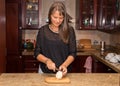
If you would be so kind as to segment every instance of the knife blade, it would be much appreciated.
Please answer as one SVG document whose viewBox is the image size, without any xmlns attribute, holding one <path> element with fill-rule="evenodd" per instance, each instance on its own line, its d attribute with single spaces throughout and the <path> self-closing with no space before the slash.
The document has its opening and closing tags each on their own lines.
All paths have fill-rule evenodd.
<svg viewBox="0 0 120 86">
<path fill-rule="evenodd" d="M 59 71 L 58 67 L 57 69 L 56 67 L 55 70 Z"/>
</svg>

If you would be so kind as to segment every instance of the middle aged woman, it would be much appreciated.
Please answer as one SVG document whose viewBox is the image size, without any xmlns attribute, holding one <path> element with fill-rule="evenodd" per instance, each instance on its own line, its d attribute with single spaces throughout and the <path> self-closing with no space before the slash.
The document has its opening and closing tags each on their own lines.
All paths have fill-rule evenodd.
<svg viewBox="0 0 120 86">
<path fill-rule="evenodd" d="M 37 40 L 35 49 L 34 54 L 38 61 L 40 61 L 40 68 L 43 73 L 55 73 L 56 69 L 58 69 L 62 71 L 64 76 L 65 75 L 69 72 L 71 71 L 71 64 L 74 60 L 76 56 L 76 40 L 75 33 L 73 27 L 69 25 L 69 19 L 66 10 L 65 6 L 62 2 L 58 1 L 52 4 L 49 10 L 48 17 L 49 21 L 48 24 L 45 25 L 40 28 L 37 36 Z"/>
</svg>

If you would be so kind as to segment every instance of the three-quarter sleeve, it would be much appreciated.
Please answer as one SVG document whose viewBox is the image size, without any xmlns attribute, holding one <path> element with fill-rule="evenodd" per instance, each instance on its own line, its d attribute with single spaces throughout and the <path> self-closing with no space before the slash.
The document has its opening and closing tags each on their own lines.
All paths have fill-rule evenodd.
<svg viewBox="0 0 120 86">
<path fill-rule="evenodd" d="M 69 46 L 69 55 L 72 55 L 75 59 L 76 55 L 76 39 L 75 32 L 72 26 L 70 29 L 70 33 Z"/>
<path fill-rule="evenodd" d="M 34 53 L 34 57 L 37 58 L 37 57 L 41 52 L 41 48 L 42 44 L 43 40 L 42 42 L 43 38 L 43 32 L 42 34 L 43 31 L 42 30 L 44 29 L 40 28 L 37 35 L 35 48 Z"/>
</svg>

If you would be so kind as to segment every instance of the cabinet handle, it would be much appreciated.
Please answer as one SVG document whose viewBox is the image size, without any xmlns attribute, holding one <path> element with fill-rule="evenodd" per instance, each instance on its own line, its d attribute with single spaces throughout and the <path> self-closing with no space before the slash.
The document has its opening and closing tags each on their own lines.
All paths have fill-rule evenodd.
<svg viewBox="0 0 120 86">
<path fill-rule="evenodd" d="M 108 67 L 108 71 L 111 71 L 110 67 L 109 69 Z"/>
<path fill-rule="evenodd" d="M 19 27 L 19 29 L 22 29 L 22 27 Z"/>
<path fill-rule="evenodd" d="M 97 63 L 100 61 L 96 60 L 94 61 Z"/>
<path fill-rule="evenodd" d="M 19 56 L 20 60 L 22 57 L 23 56 Z"/>
<path fill-rule="evenodd" d="M 36 66 L 36 64 L 32 64 L 35 66 Z"/>
</svg>

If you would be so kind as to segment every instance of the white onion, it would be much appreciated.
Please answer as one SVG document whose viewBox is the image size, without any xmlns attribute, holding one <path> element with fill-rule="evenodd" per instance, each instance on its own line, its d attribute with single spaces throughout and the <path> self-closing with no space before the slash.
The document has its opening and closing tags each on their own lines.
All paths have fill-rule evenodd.
<svg viewBox="0 0 120 86">
<path fill-rule="evenodd" d="M 59 79 L 61 79 L 63 76 L 62 71 L 58 71 L 56 74 L 56 78 Z"/>
</svg>

